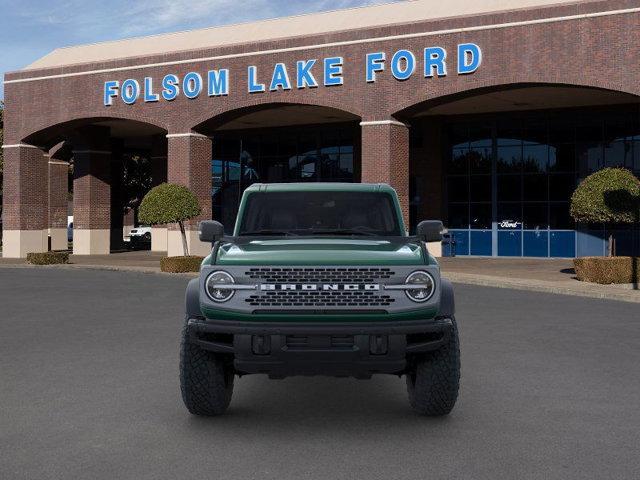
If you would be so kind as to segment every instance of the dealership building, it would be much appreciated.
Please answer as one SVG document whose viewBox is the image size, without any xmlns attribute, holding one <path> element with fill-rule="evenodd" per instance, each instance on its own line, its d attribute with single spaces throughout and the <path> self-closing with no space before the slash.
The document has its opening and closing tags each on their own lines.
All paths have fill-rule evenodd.
<svg viewBox="0 0 640 480">
<path fill-rule="evenodd" d="M 3 257 L 17 257 L 50 249 L 66 249 L 68 170 L 73 165 L 74 254 L 108 254 L 122 238 L 123 155 L 137 154 L 151 160 L 151 185 L 167 182 L 185 185 L 195 193 L 202 207 L 202 219 L 218 219 L 230 230 L 243 189 L 254 182 L 386 182 L 397 190 L 406 222 L 412 229 L 421 219 L 442 219 L 456 241 L 456 255 L 531 257 L 568 257 L 604 254 L 609 230 L 616 230 L 618 253 L 630 251 L 639 233 L 621 226 L 575 225 L 569 214 L 569 199 L 580 179 L 606 166 L 626 167 L 640 174 L 640 9 L 637 0 L 417 0 L 57 49 L 22 70 L 5 74 L 4 190 L 3 195 Z M 174 255 L 183 253 L 178 231 L 172 225 L 153 228 L 152 248 Z M 208 252 L 209 246 L 198 242 L 196 219 L 187 226 L 192 253 Z"/>
</svg>

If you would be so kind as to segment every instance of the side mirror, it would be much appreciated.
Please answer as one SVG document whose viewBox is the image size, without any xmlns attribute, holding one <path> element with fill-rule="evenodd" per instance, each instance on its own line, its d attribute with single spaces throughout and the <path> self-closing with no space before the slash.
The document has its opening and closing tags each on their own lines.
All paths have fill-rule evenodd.
<svg viewBox="0 0 640 480">
<path fill-rule="evenodd" d="M 220 240 L 224 235 L 224 229 L 223 225 L 219 222 L 211 220 L 208 220 L 199 222 L 198 229 L 199 237 L 200 241 L 204 242 L 213 243 Z"/>
<path fill-rule="evenodd" d="M 428 220 L 421 222 L 417 225 L 416 234 L 422 241 L 427 242 L 439 242 L 442 240 L 442 236 L 445 229 L 442 222 L 438 220 Z"/>
</svg>

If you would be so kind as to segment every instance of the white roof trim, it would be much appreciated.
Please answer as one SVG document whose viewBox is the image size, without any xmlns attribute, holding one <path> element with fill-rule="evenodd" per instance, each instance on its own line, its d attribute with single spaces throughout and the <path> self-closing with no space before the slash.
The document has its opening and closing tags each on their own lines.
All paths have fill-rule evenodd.
<svg viewBox="0 0 640 480">
<path fill-rule="evenodd" d="M 373 37 L 364 39 L 308 45 L 286 48 L 247 52 L 241 53 L 188 59 L 182 60 L 143 64 L 128 66 L 83 71 L 60 74 L 38 76 L 4 81 L 4 84 L 19 83 L 34 81 L 116 72 L 148 68 L 167 66 L 227 59 L 309 50 L 376 42 L 381 42 L 402 39 L 425 37 L 496 29 L 500 29 L 538 24 L 543 24 L 585 19 L 635 13 L 640 13 L 640 8 L 625 9 L 574 15 L 504 23 L 435 31 L 380 37 Z"/>
<path fill-rule="evenodd" d="M 584 3 L 591 0 L 409 0 L 355 8 L 323 12 L 187 31 L 60 48 L 32 63 L 25 70 L 57 67 L 87 63 L 105 62 L 125 58 L 144 56 L 163 55 L 177 52 L 242 44 L 254 44 L 266 41 L 297 37 L 305 37 L 343 31 L 446 18 L 472 16 L 493 12 L 518 10 L 559 5 Z"/>
</svg>

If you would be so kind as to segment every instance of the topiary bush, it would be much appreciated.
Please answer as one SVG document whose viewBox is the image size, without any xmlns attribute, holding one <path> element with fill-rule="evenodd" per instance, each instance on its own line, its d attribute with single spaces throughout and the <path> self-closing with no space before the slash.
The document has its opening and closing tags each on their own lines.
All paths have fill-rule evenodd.
<svg viewBox="0 0 640 480">
<path fill-rule="evenodd" d="M 187 187 L 181 185 L 164 183 L 153 188 L 146 194 L 141 203 L 139 209 L 138 217 L 141 222 L 145 224 L 154 225 L 174 223 L 178 223 L 182 235 L 183 249 L 185 256 L 189 256 L 187 241 L 184 226 L 184 222 L 201 214 L 202 210 L 194 193 L 190 191 Z"/>
<path fill-rule="evenodd" d="M 574 259 L 574 266 L 578 280 L 603 284 L 621 284 L 636 283 L 640 282 L 640 276 L 639 269 L 640 259 L 636 257 L 582 257 Z"/>
<path fill-rule="evenodd" d="M 640 180 L 628 170 L 623 168 L 606 168 L 590 175 L 582 181 L 571 197 L 571 215 L 576 222 L 593 223 L 633 223 L 637 221 L 640 205 Z"/>
<path fill-rule="evenodd" d="M 160 267 L 162 272 L 177 273 L 199 272 L 201 264 L 204 258 L 201 256 L 180 256 L 176 257 L 165 257 L 160 260 Z"/>
<path fill-rule="evenodd" d="M 628 170 L 623 168 L 606 168 L 590 175 L 580 183 L 571 198 L 571 215 L 576 222 L 588 223 L 617 224 L 630 224 L 637 223 L 640 218 L 640 180 Z M 614 255 L 614 237 L 610 235 L 608 243 L 609 256 Z"/>
<path fill-rule="evenodd" d="M 49 251 L 50 252 L 32 253 L 28 253 L 26 258 L 28 263 L 35 265 L 46 265 L 61 264 L 65 264 L 69 263 L 69 253 L 65 252 Z"/>
</svg>

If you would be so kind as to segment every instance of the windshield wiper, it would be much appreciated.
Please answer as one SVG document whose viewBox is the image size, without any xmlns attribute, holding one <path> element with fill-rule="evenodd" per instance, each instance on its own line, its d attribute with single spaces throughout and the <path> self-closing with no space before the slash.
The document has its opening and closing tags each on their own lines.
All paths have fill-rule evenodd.
<svg viewBox="0 0 640 480">
<path fill-rule="evenodd" d="M 290 231 L 279 230 L 267 229 L 262 229 L 258 230 L 240 232 L 240 236 L 281 236 L 279 235 L 286 236 L 297 236 L 297 234 Z"/>
</svg>

